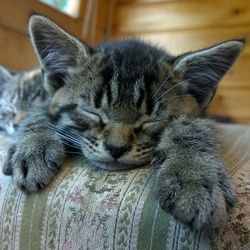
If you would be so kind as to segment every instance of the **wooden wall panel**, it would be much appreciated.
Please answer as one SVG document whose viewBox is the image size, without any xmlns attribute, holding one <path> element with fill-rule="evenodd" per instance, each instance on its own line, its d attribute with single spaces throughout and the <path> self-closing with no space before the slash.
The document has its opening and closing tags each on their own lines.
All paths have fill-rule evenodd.
<svg viewBox="0 0 250 250">
<path fill-rule="evenodd" d="M 90 17 L 89 24 L 89 29 L 86 33 L 85 26 L 86 25 L 85 21 L 87 21 L 85 17 L 83 20 L 83 33 L 85 33 L 85 35 L 81 37 L 92 45 L 94 45 L 98 44 L 104 40 L 107 40 L 111 35 L 112 20 L 113 16 L 112 14 L 113 12 L 116 0 L 97 0 L 94 2 L 90 1 L 87 3 L 92 4 L 93 10 L 93 11 Z"/>
<path fill-rule="evenodd" d="M 0 64 L 16 70 L 21 70 L 37 66 L 38 62 L 37 58 L 33 49 L 31 43 L 28 33 L 28 23 L 29 17 L 33 14 L 42 14 L 49 17 L 57 22 L 61 26 L 75 35 L 81 35 L 82 19 L 82 15 L 77 18 L 72 18 L 36 0 L 9 0 L 7 1 L 2 1 L 0 11 L 0 50 Z M 81 8 L 81 13 L 84 13 L 86 6 L 83 1 Z"/>
<path fill-rule="evenodd" d="M 239 58 L 221 82 L 220 85 L 221 88 L 226 88 L 235 89 L 233 88 L 240 89 L 250 89 L 250 76 L 249 72 L 250 68 L 250 57 L 248 56 L 244 56 L 240 58 Z"/>
<path fill-rule="evenodd" d="M 96 44 L 105 39 L 111 34 L 111 29 L 107 26 L 111 26 L 113 6 L 115 5 L 115 0 L 82 0 L 80 8 L 79 16 L 75 18 L 68 16 L 45 4 L 37 0 L 9 0 L 7 1 L 1 0 L 0 17 L 0 46 L 1 44 L 0 52 L 1 54 L 0 59 L 0 63 L 8 67 L 18 70 L 36 66 L 38 63 L 28 35 L 28 21 L 30 16 L 35 13 L 45 15 L 53 20 L 67 31 L 81 38 L 92 45 Z M 87 8 L 90 10 L 89 15 L 87 15 Z"/>
<path fill-rule="evenodd" d="M 2 64 L 7 67 L 17 70 L 24 69 L 36 66 L 39 64 L 37 58 L 30 41 L 29 37 L 26 35 L 21 33 L 15 32 L 6 28 L 0 27 L 0 64 Z"/>
<path fill-rule="evenodd" d="M 199 1 L 195 0 L 193 1 L 171 1 L 147 4 L 139 4 L 141 5 L 134 4 L 132 9 L 131 5 L 125 4 L 118 6 L 116 11 L 115 20 L 113 28 L 115 33 L 119 33 L 152 32 L 152 31 L 157 32 L 169 30 L 176 30 L 193 29 L 209 27 L 221 27 L 227 25 L 233 26 L 249 24 L 250 16 L 250 6 L 249 1 L 243 0 L 207 0 Z"/>
<path fill-rule="evenodd" d="M 148 3 L 157 3 L 171 1 L 186 1 L 184 0 L 118 0 L 118 3 L 122 4 L 127 3 L 139 4 L 143 3 L 141 4 Z M 189 0 L 185 0 L 187 1 Z"/>
<path fill-rule="evenodd" d="M 37 0 L 10 0 L 6 1 L 1 1 L 0 16 L 0 26 L 4 26 L 16 31 L 26 34 L 29 32 L 27 28 L 29 17 L 33 14 L 37 13 L 39 14 L 43 14 L 49 17 L 53 20 L 56 20 L 57 23 L 72 33 L 76 35 L 80 35 L 82 22 L 82 19 L 72 18 L 42 3 Z"/>
<path fill-rule="evenodd" d="M 246 38 L 246 40 L 250 42 L 250 21 L 249 25 L 243 26 L 228 27 L 218 28 L 209 29 L 209 28 L 191 30 L 173 31 L 156 32 L 154 31 L 145 33 L 141 32 L 137 32 L 132 34 L 123 33 L 121 34 L 113 32 L 113 39 L 120 39 L 126 37 L 138 37 L 144 40 L 153 42 L 154 44 L 159 45 L 167 49 L 172 53 L 177 55 L 185 51 L 201 49 L 207 46 L 210 46 L 217 43 L 235 38 L 236 39 Z M 250 44 L 247 42 L 244 51 L 244 55 L 250 55 Z"/>
<path fill-rule="evenodd" d="M 210 105 L 209 112 L 211 114 L 219 116 L 224 116 L 228 117 L 234 121 L 236 122 L 245 123 L 250 123 L 250 89 L 223 89 L 219 88 L 217 92 L 214 99 Z"/>
</svg>

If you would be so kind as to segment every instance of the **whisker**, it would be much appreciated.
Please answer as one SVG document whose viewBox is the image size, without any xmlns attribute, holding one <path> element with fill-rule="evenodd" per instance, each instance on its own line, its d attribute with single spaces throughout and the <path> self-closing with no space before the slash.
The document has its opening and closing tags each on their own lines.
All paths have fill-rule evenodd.
<svg viewBox="0 0 250 250">
<path fill-rule="evenodd" d="M 71 151 L 63 151 L 66 153 L 70 154 L 74 154 L 83 156 L 83 154 L 79 152 Z"/>
<path fill-rule="evenodd" d="M 69 141 L 67 142 L 71 142 L 75 144 L 80 145 L 80 141 L 78 139 L 70 137 L 70 136 L 63 134 L 59 132 L 59 136 L 63 139 Z"/>
<path fill-rule="evenodd" d="M 169 98 L 167 98 L 165 101 L 171 100 L 171 99 L 182 98 L 182 97 L 187 97 L 187 96 L 194 96 L 194 95 L 186 94 L 186 95 L 173 96 L 173 97 L 169 97 Z M 195 95 L 196 96 L 196 95 Z"/>
<path fill-rule="evenodd" d="M 166 95 L 172 90 L 181 85 L 184 84 L 189 81 L 194 79 L 198 78 L 197 75 L 196 77 L 192 77 L 183 81 L 180 82 L 175 85 L 169 89 L 160 96 L 158 97 L 156 101 L 159 101 L 157 100 L 161 99 Z"/>
<path fill-rule="evenodd" d="M 73 143 L 78 145 L 79 147 L 80 143 L 80 140 L 74 136 L 74 134 L 65 130 L 65 129 L 58 127 L 55 126 L 50 124 L 50 127 L 57 133 L 58 133 L 61 138 Z M 79 137 L 79 135 L 76 136 Z"/>
<path fill-rule="evenodd" d="M 79 146 L 81 145 L 72 144 L 68 143 L 71 141 L 67 141 L 63 140 L 63 144 L 67 146 L 75 148 L 80 150 L 83 149 Z"/>
<path fill-rule="evenodd" d="M 163 86 L 164 86 L 165 82 L 169 79 L 170 75 L 169 73 L 167 76 L 162 82 L 157 90 L 152 97 L 153 100 L 155 97 Z"/>
</svg>

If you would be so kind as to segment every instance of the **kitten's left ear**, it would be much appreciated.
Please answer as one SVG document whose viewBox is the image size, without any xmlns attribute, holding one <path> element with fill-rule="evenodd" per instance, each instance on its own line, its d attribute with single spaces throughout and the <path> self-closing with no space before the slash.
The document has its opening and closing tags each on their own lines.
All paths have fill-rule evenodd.
<svg viewBox="0 0 250 250">
<path fill-rule="evenodd" d="M 184 93 L 193 95 L 196 99 L 201 109 L 205 109 L 212 99 L 216 90 L 217 86 L 219 82 L 232 65 L 239 55 L 244 46 L 244 40 L 232 40 L 214 46 L 203 50 L 187 53 L 178 57 L 175 61 L 173 66 L 174 72 L 176 72 L 182 82 L 183 82 L 182 87 Z"/>
</svg>

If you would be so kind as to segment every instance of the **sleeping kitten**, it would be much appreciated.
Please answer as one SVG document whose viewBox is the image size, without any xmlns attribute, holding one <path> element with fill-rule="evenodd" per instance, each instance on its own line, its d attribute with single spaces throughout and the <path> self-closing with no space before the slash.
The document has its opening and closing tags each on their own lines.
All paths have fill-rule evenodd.
<svg viewBox="0 0 250 250">
<path fill-rule="evenodd" d="M 46 100 L 50 98 L 45 92 L 41 80 L 40 69 L 35 69 L 25 72 L 14 74 L 5 68 L 0 65 L 0 131 L 5 131 L 8 135 L 12 135 L 22 120 L 26 118 L 28 110 L 37 106 L 41 106 L 41 103 L 46 103 Z"/>
<path fill-rule="evenodd" d="M 83 155 L 96 166 L 111 170 L 121 170 L 138 167 L 148 163 L 152 160 L 153 165 L 157 171 L 156 189 L 161 207 L 178 219 L 196 229 L 207 228 L 217 228 L 226 221 L 226 209 L 233 206 L 235 198 L 233 188 L 220 158 L 217 145 L 215 128 L 211 122 L 198 118 L 213 98 L 218 83 L 239 55 L 244 45 L 243 40 L 231 40 L 203 50 L 186 53 L 176 57 L 171 55 L 160 49 L 136 40 L 126 40 L 106 43 L 96 48 L 92 48 L 67 33 L 47 18 L 40 16 L 33 16 L 30 20 L 30 33 L 34 47 L 41 63 L 41 75 L 44 87 L 51 97 L 51 101 L 30 113 L 28 118 L 21 125 L 15 137 L 15 141 L 9 150 L 9 154 L 3 170 L 6 175 L 12 175 L 15 183 L 23 190 L 36 191 L 48 184 L 63 165 L 64 147 L 69 144 L 82 151 Z"/>
</svg>

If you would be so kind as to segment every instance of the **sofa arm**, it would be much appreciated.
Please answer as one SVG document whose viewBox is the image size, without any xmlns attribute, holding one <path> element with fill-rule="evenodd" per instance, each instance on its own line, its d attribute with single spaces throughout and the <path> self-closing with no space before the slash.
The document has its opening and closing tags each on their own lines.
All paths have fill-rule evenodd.
<svg viewBox="0 0 250 250">
<path fill-rule="evenodd" d="M 237 188 L 239 202 L 225 229 L 218 237 L 216 243 L 210 241 L 205 233 L 197 232 L 182 224 L 166 213 L 162 211 L 155 196 L 153 171 L 149 166 L 128 171 L 112 172 L 96 169 L 84 160 L 76 159 L 69 159 L 65 162 L 65 166 L 55 179 L 46 189 L 34 194 L 26 194 L 16 189 L 12 182 L 11 178 L 0 174 L 0 249 L 19 249 L 23 250 L 32 249 L 63 249 L 67 250 L 86 249 L 144 249 L 152 249 L 156 250 L 167 249 L 199 249 L 204 250 L 213 248 L 213 244 L 220 249 L 250 249 L 249 236 L 250 226 L 250 207 L 249 203 L 250 185 L 250 166 L 246 156 L 247 152 L 236 152 L 242 145 L 242 135 L 249 134 L 249 139 L 244 141 L 250 144 L 250 129 L 238 127 L 222 127 L 221 132 L 223 138 L 229 138 L 224 140 L 225 157 L 226 161 L 230 161 L 230 170 Z M 5 154 L 6 143 L 1 137 L 0 165 Z M 235 143 L 238 143 L 237 149 L 234 150 Z"/>
</svg>

